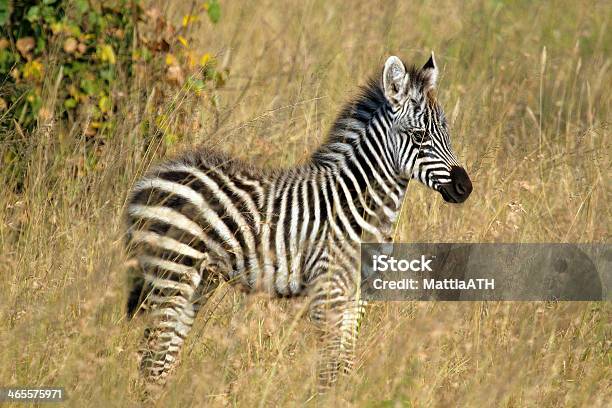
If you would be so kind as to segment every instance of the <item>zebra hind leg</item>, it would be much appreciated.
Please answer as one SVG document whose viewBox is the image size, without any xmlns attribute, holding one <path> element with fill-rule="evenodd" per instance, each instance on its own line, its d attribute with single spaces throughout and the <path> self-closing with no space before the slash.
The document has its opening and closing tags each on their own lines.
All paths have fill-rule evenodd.
<svg viewBox="0 0 612 408">
<path fill-rule="evenodd" d="M 158 392 L 165 383 L 178 362 L 178 355 L 186 337 L 192 327 L 195 317 L 195 308 L 189 297 L 179 291 L 171 293 L 166 293 L 166 300 L 152 308 L 151 315 L 147 327 L 144 332 L 144 339 L 141 351 L 140 370 L 146 394 L 153 394 Z"/>
<path fill-rule="evenodd" d="M 193 268 L 192 274 L 184 274 L 177 282 L 170 280 L 170 276 L 164 276 L 160 279 L 153 280 L 152 288 L 145 301 L 146 309 L 151 310 L 149 322 L 145 331 L 140 364 L 141 377 L 144 384 L 144 394 L 145 400 L 152 400 L 161 390 L 176 367 L 180 351 L 187 336 L 192 327 L 196 316 L 218 284 L 218 275 L 212 273 L 216 269 L 207 257 L 200 263 L 198 272 Z"/>
</svg>

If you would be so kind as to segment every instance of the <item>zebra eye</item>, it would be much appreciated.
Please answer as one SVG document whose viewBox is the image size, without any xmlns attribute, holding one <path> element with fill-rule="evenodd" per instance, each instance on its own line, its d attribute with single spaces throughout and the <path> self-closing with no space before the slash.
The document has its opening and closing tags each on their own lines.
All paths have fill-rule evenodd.
<svg viewBox="0 0 612 408">
<path fill-rule="evenodd" d="M 423 129 L 416 129 L 412 131 L 411 135 L 413 140 L 415 144 L 420 144 L 425 141 L 426 137 L 426 131 Z"/>
</svg>

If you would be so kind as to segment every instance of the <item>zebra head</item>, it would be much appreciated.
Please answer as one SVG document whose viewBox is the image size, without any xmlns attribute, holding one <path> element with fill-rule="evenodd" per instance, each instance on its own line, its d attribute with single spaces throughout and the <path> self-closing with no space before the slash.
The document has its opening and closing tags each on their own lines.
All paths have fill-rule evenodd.
<svg viewBox="0 0 612 408">
<path fill-rule="evenodd" d="M 397 171 L 402 177 L 415 179 L 440 193 L 445 201 L 453 203 L 461 203 L 468 198 L 472 190 L 472 184 L 466 170 L 459 165 L 457 158 L 451 147 L 448 127 L 443 110 L 436 100 L 434 94 L 438 72 L 433 53 L 421 69 L 407 68 L 398 57 L 393 56 L 387 59 L 383 71 L 383 91 L 389 107 L 388 116 L 390 129 L 388 133 L 390 153 Z"/>
</svg>

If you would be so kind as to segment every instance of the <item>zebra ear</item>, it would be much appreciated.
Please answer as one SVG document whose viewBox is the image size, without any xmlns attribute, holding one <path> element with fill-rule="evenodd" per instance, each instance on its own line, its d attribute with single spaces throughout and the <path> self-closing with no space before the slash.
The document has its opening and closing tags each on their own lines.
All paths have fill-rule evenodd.
<svg viewBox="0 0 612 408">
<path fill-rule="evenodd" d="M 438 75 L 438 70 L 433 51 L 432 50 L 431 56 L 422 68 L 423 73 L 425 74 L 426 82 L 425 87 L 426 89 L 435 88 L 436 86 Z"/>
<path fill-rule="evenodd" d="M 409 77 L 406 72 L 406 69 L 402 61 L 397 56 L 391 56 L 386 60 L 383 72 L 383 87 L 385 95 L 388 101 L 394 106 L 400 105 L 405 100 L 409 81 Z"/>
</svg>

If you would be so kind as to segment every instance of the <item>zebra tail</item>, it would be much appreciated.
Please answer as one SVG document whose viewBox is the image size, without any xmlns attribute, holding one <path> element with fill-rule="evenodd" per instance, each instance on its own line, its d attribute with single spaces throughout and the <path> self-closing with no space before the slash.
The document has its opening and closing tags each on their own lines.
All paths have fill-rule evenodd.
<svg viewBox="0 0 612 408">
<path fill-rule="evenodd" d="M 142 304 L 146 296 L 145 283 L 144 277 L 138 267 L 130 266 L 128 272 L 128 276 L 130 276 L 130 282 L 129 286 L 131 289 L 127 300 L 126 309 L 126 313 L 128 320 L 131 320 L 132 318 L 143 310 Z"/>
</svg>

